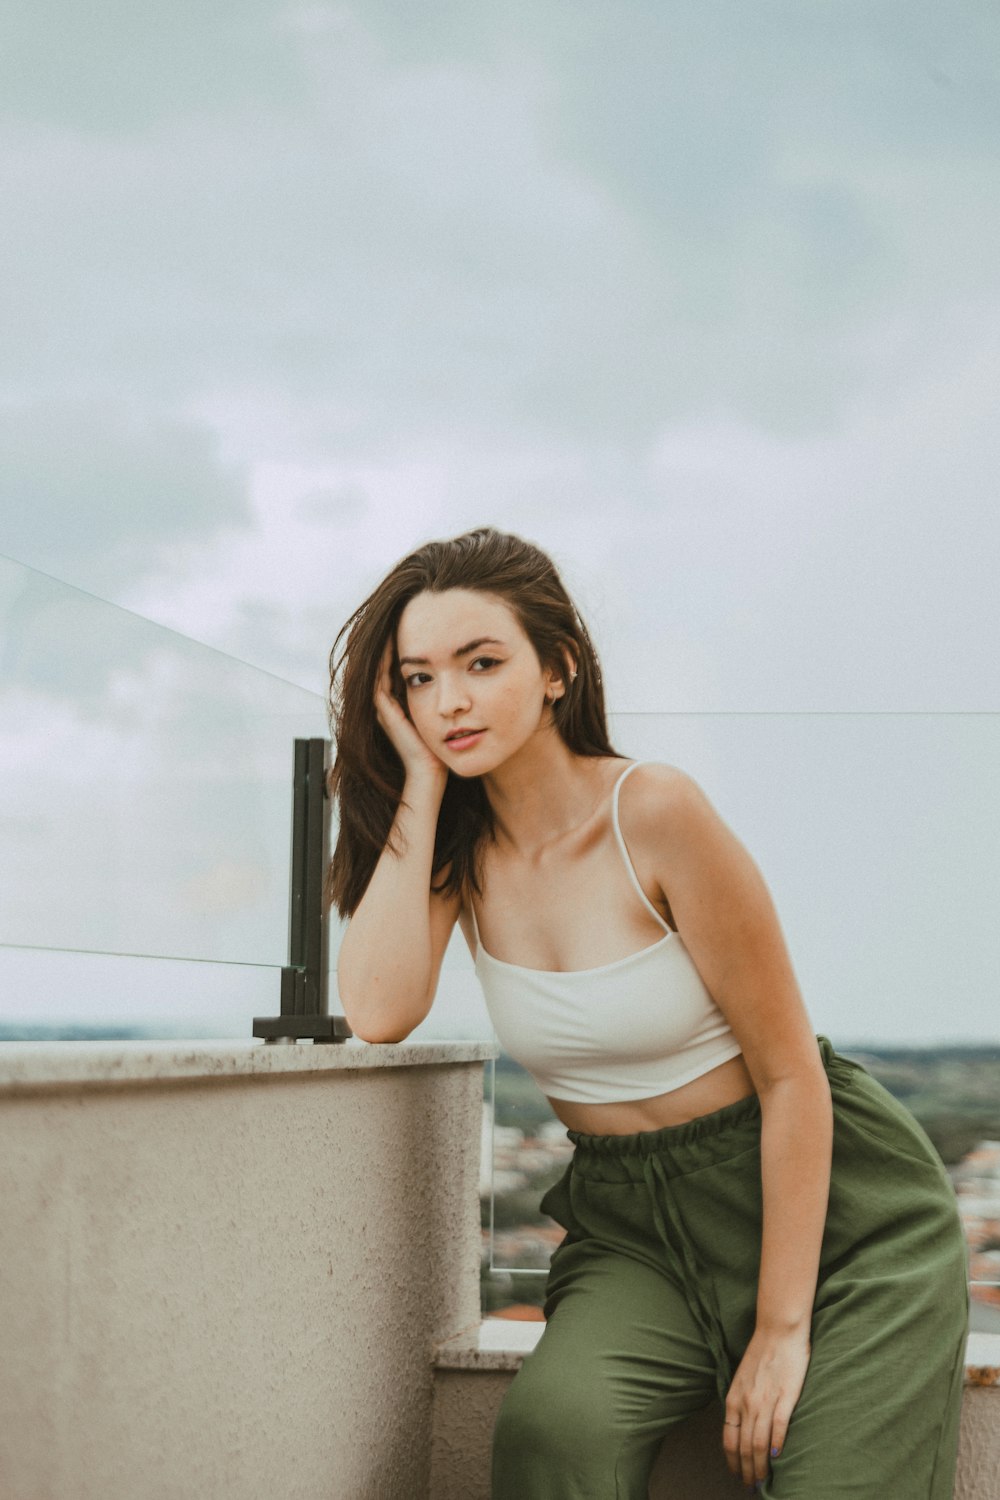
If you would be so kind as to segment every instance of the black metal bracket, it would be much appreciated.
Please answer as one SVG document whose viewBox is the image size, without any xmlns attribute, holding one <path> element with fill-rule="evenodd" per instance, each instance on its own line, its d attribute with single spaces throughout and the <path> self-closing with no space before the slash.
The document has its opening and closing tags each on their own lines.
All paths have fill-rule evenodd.
<svg viewBox="0 0 1000 1500">
<path fill-rule="evenodd" d="M 339 1043 L 354 1035 L 344 1015 L 329 1015 L 328 927 L 323 908 L 323 883 L 329 856 L 329 833 L 327 773 L 328 740 L 318 739 L 295 739 L 293 804 L 289 901 L 289 964 L 281 969 L 280 1016 L 253 1018 L 253 1035 L 269 1042 L 293 1042 L 302 1037 L 317 1043 Z"/>
</svg>

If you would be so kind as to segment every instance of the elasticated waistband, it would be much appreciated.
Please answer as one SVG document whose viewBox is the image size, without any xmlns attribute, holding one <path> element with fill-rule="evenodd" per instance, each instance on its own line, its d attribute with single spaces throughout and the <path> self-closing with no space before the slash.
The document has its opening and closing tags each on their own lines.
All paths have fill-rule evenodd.
<svg viewBox="0 0 1000 1500">
<path fill-rule="evenodd" d="M 714 1111 L 681 1124 L 627 1134 L 596 1134 L 568 1129 L 567 1136 L 575 1147 L 578 1160 L 597 1157 L 620 1158 L 658 1155 L 679 1160 L 693 1148 L 724 1147 L 728 1138 L 739 1135 L 742 1127 L 757 1128 L 760 1120 L 760 1102 L 757 1093 L 752 1093 Z M 827 1073 L 840 1073 L 839 1065 L 843 1062 L 826 1036 L 816 1035 L 821 1057 Z"/>
</svg>

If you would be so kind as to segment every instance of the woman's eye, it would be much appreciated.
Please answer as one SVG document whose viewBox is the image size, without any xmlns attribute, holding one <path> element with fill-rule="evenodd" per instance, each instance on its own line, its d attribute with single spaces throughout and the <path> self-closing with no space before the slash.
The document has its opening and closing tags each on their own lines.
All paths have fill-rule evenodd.
<svg viewBox="0 0 1000 1500">
<path fill-rule="evenodd" d="M 474 659 L 471 664 L 474 668 L 479 662 L 485 664 L 485 667 L 490 667 L 499 664 L 499 660 L 494 658 L 486 657 L 479 657 Z"/>
<path fill-rule="evenodd" d="M 414 673 L 404 678 L 404 685 L 409 688 L 415 687 L 420 685 L 418 679 L 427 677 L 427 674 L 421 673 Z"/>
</svg>

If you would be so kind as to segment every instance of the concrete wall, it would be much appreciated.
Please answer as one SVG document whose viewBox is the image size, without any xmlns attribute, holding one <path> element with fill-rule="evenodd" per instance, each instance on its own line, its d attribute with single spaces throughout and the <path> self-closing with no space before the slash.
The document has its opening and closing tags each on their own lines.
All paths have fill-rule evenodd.
<svg viewBox="0 0 1000 1500">
<path fill-rule="evenodd" d="M 334 1047 L 209 1044 L 4 1044 L 0 1051 L 0 1495 L 5 1500 L 238 1500 L 278 1496 L 285 1500 L 409 1500 L 426 1494 L 430 1451 L 433 1343 L 479 1321 L 479 1161 L 483 1058 L 495 1054 L 490 1044 L 367 1046 L 356 1042 Z"/>
</svg>

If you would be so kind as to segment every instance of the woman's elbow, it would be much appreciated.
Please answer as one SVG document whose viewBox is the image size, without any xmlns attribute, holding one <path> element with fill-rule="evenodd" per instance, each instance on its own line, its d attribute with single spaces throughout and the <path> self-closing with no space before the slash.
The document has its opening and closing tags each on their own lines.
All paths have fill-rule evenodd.
<svg viewBox="0 0 1000 1500">
<path fill-rule="evenodd" d="M 340 1005 L 355 1038 L 369 1044 L 390 1044 L 404 1041 L 427 1014 L 429 1006 L 424 1007 L 419 1013 L 402 1015 L 398 1011 L 393 1015 L 378 1016 L 365 1012 L 365 1006 L 356 1007 L 341 992 Z"/>
<path fill-rule="evenodd" d="M 368 1044 L 377 1045 L 393 1044 L 404 1041 L 409 1034 L 409 1031 L 381 1031 L 376 1028 L 367 1027 L 362 1031 L 349 1022 L 353 1035 L 357 1039 Z"/>
</svg>

